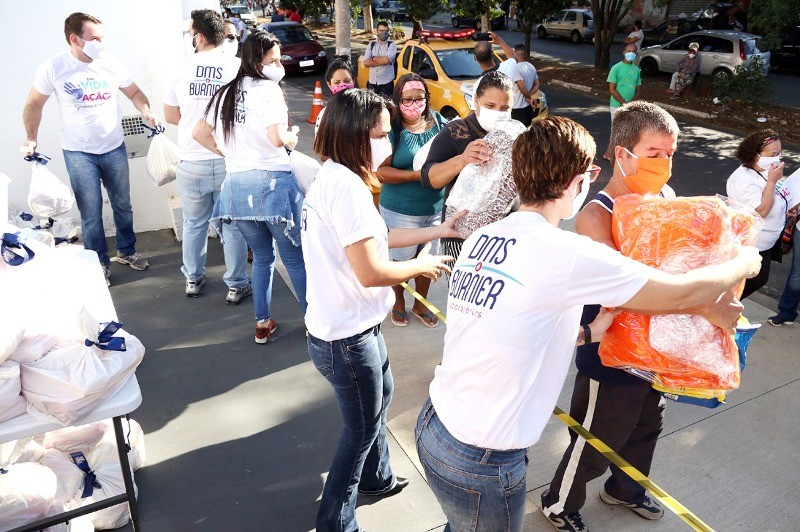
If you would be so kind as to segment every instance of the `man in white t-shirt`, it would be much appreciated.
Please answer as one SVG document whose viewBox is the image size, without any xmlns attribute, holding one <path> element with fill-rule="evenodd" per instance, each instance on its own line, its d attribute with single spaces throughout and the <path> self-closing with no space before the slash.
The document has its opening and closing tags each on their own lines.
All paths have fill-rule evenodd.
<svg viewBox="0 0 800 532">
<path fill-rule="evenodd" d="M 636 47 L 637 54 L 641 49 L 644 39 L 644 35 L 642 29 L 642 22 L 639 20 L 634 20 L 634 29 L 628 36 L 625 41 L 625 44 L 634 44 Z"/>
<path fill-rule="evenodd" d="M 598 342 L 614 315 L 605 310 L 590 324 L 579 326 L 583 304 L 592 303 L 649 313 L 690 307 L 715 300 L 743 278 L 757 273 L 761 260 L 753 246 L 742 250 L 748 256 L 680 275 L 671 275 L 640 264 L 589 238 L 558 229 L 559 220 L 575 217 L 600 169 L 592 164 L 596 145 L 584 127 L 564 117 L 551 116 L 535 124 L 515 140 L 512 174 L 522 203 L 517 213 L 475 231 L 465 242 L 453 269 L 448 292 L 448 321 L 443 357 L 430 386 L 430 399 L 423 407 L 417 422 L 417 451 L 430 486 L 454 530 L 522 530 L 526 500 L 527 448 L 537 442 L 551 415 L 570 367 L 574 347 Z M 551 521 L 559 530 L 582 531 L 584 526 L 568 528 L 564 522 Z"/>
<path fill-rule="evenodd" d="M 179 162 L 177 170 L 177 185 L 183 213 L 183 233 L 182 237 L 183 265 L 181 269 L 186 279 L 186 296 L 199 297 L 206 282 L 205 278 L 209 219 L 226 175 L 225 160 L 201 146 L 192 137 L 192 129 L 203 117 L 210 98 L 224 85 L 234 78 L 239 69 L 240 61 L 222 50 L 226 23 L 218 12 L 206 9 L 192 11 L 189 30 L 196 53 L 181 61 L 176 70 L 176 78 L 168 85 L 164 95 L 164 115 L 167 122 L 178 126 Z M 222 241 L 227 271 L 223 278 L 228 287 L 227 304 L 237 304 L 253 292 L 247 276 L 247 246 L 238 228 L 231 224 L 222 224 Z"/>
<path fill-rule="evenodd" d="M 100 21 L 88 14 L 76 12 L 66 18 L 65 35 L 71 50 L 50 58 L 39 66 L 23 112 L 23 119 L 27 135 L 22 151 L 29 155 L 36 152 L 38 132 L 45 103 L 53 93 L 59 105 L 62 145 L 66 165 L 81 217 L 84 247 L 97 252 L 107 280 L 110 285 L 110 262 L 103 224 L 101 184 L 105 187 L 112 207 L 116 232 L 117 262 L 126 264 L 136 270 L 146 270 L 150 264 L 135 251 L 136 238 L 133 229 L 133 214 L 130 198 L 129 170 L 121 123 L 122 114 L 118 99 L 119 91 L 128 97 L 150 125 L 155 126 L 160 123 L 151 110 L 146 96 L 132 80 L 126 68 L 105 51 L 104 31 Z"/>
<path fill-rule="evenodd" d="M 517 56 L 517 49 L 520 49 L 520 55 L 525 55 L 523 60 L 527 62 L 527 52 L 524 45 L 518 45 L 514 50 L 498 35 L 493 32 L 489 32 L 493 42 L 497 44 L 501 47 L 508 58 L 500 64 L 497 70 L 505 74 L 512 82 L 514 96 L 513 99 L 511 117 L 523 123 L 526 127 L 530 125 L 533 117 L 533 114 L 530 102 L 532 93 L 532 84 L 527 84 L 530 77 L 529 70 L 527 78 L 523 75 L 523 71 L 520 67 L 520 61 Z"/>
</svg>

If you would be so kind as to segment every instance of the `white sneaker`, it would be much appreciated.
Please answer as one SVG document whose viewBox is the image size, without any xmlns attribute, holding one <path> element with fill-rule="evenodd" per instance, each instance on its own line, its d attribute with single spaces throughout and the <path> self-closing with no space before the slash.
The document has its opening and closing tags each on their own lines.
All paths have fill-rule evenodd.
<svg viewBox="0 0 800 532">
<path fill-rule="evenodd" d="M 204 276 L 194 281 L 186 280 L 186 293 L 187 297 L 195 297 L 193 298 L 200 297 L 202 288 L 205 284 L 206 280 Z"/>
</svg>

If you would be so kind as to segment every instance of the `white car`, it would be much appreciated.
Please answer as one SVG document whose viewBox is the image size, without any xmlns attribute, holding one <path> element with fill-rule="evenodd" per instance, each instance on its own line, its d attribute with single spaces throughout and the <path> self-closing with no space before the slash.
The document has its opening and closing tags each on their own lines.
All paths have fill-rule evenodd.
<svg viewBox="0 0 800 532">
<path fill-rule="evenodd" d="M 257 25 L 257 21 L 255 16 L 248 6 L 244 5 L 232 5 L 226 7 L 229 7 L 233 13 L 239 14 L 242 21 L 251 29 L 255 29 Z"/>
<path fill-rule="evenodd" d="M 689 44 L 696 41 L 699 45 L 700 74 L 726 77 L 733 74 L 737 66 L 753 62 L 756 58 L 760 58 L 762 74 L 768 75 L 771 55 L 769 51 L 761 52 L 758 47 L 759 36 L 739 31 L 717 30 L 704 30 L 686 34 L 666 44 L 643 48 L 639 54 L 636 63 L 645 75 L 654 75 L 660 71 L 670 73 L 677 71 L 677 63 L 687 55 Z"/>
<path fill-rule="evenodd" d="M 565 9 L 544 20 L 537 28 L 537 34 L 538 38 L 543 39 L 549 36 L 566 37 L 576 44 L 593 39 L 594 35 L 594 19 L 592 11 L 587 9 Z"/>
</svg>

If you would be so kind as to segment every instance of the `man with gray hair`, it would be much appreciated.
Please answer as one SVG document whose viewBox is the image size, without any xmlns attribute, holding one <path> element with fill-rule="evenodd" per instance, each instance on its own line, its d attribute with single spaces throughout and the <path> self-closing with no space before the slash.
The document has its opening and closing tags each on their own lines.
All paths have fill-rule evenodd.
<svg viewBox="0 0 800 532">
<path fill-rule="evenodd" d="M 622 370 L 604 366 L 600 361 L 597 342 L 577 347 L 576 364 L 578 371 L 571 401 L 570 415 L 645 475 L 649 473 L 658 437 L 662 429 L 665 399 L 650 383 Z M 657 194 L 674 198 L 673 190 L 666 184 L 671 175 L 672 161 L 680 131 L 674 117 L 653 103 L 636 101 L 619 107 L 611 127 L 611 150 L 613 174 L 607 186 L 592 199 L 576 218 L 576 232 L 616 249 L 612 234 L 612 213 L 615 197 L 627 194 Z M 543 513 L 558 530 L 574 532 L 587 530 L 579 511 L 585 502 L 587 482 L 602 475 L 610 464 L 604 456 L 570 431 L 570 441 L 548 489 L 541 496 Z M 640 485 L 612 464 L 611 474 L 599 494 L 606 504 L 626 506 L 645 519 L 659 519 L 663 514 L 662 508 Z M 714 304 L 678 312 L 701 315 L 719 327 L 732 330 L 743 308 L 731 293 L 727 293 Z M 600 306 L 585 306 L 581 324 L 591 323 L 599 312 Z"/>
</svg>

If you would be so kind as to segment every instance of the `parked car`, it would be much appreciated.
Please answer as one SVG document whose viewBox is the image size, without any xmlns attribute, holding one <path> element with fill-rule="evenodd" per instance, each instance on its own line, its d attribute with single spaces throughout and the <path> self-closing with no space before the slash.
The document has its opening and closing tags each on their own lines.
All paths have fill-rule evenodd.
<svg viewBox="0 0 800 532">
<path fill-rule="evenodd" d="M 230 8 L 232 13 L 239 14 L 242 21 L 250 28 L 256 29 L 257 23 L 256 18 L 251 9 L 246 5 L 233 5 L 229 6 L 225 6 Z"/>
<path fill-rule="evenodd" d="M 378 20 L 388 20 L 393 22 L 398 21 L 405 21 L 410 20 L 407 13 L 404 5 L 400 2 L 389 0 L 376 9 L 375 13 Z"/>
<path fill-rule="evenodd" d="M 281 42 L 282 63 L 287 73 L 323 72 L 327 69 L 328 59 L 325 50 L 307 28 L 300 23 L 285 21 L 286 22 L 264 23 L 259 28 L 275 35 Z"/>
<path fill-rule="evenodd" d="M 769 51 L 761 52 L 758 47 L 759 36 L 747 33 L 723 30 L 701 30 L 678 38 L 664 45 L 650 47 L 642 50 L 637 58 L 636 63 L 645 75 L 653 75 L 660 71 L 671 73 L 676 71 L 678 62 L 686 55 L 690 43 L 695 42 L 699 43 L 700 74 L 723 77 L 732 75 L 737 66 L 750 63 L 756 58 L 760 58 L 764 76 L 769 72 L 771 56 Z"/>
<path fill-rule="evenodd" d="M 591 10 L 581 9 L 566 9 L 559 12 L 543 21 L 537 28 L 537 35 L 541 40 L 549 36 L 562 37 L 568 37 L 573 43 L 577 44 L 594 38 L 594 18 Z"/>
<path fill-rule="evenodd" d="M 729 21 L 729 15 L 734 14 L 735 18 L 741 26 L 741 31 L 747 30 L 747 19 L 746 12 L 740 9 L 737 3 L 718 2 L 709 4 L 701 10 L 697 18 L 698 25 L 702 29 L 728 29 L 736 31 L 737 28 L 732 27 Z"/>
<path fill-rule="evenodd" d="M 794 26 L 786 29 L 781 39 L 781 44 L 778 49 L 771 51 L 771 66 L 775 69 L 800 71 L 800 26 Z"/>
<path fill-rule="evenodd" d="M 644 36 L 642 47 L 664 44 L 668 39 L 666 34 L 669 21 L 665 21 L 652 28 L 643 30 Z M 676 19 L 678 34 L 672 38 L 680 37 L 685 34 L 701 30 L 696 20 L 682 19 Z"/>
<path fill-rule="evenodd" d="M 476 29 L 480 29 L 481 22 L 480 18 L 465 17 L 456 15 L 453 15 L 451 21 L 453 28 L 467 27 L 467 28 L 471 27 Z M 491 30 L 501 30 L 506 28 L 506 19 L 505 15 L 501 15 L 490 20 Z"/>
<path fill-rule="evenodd" d="M 408 40 L 399 53 L 396 79 L 410 72 L 416 73 L 425 79 L 431 96 L 430 106 L 438 111 L 446 118 L 466 117 L 471 111 L 472 87 L 483 72 L 474 57 L 474 41 L 469 38 L 476 31 L 470 30 L 421 30 L 419 39 Z M 534 120 L 540 120 L 547 116 L 548 112 L 545 94 L 540 91 L 534 95 Z M 360 87 L 366 87 L 368 78 L 368 68 L 363 65 L 363 56 L 358 59 L 358 83 Z M 504 58 L 499 47 L 494 47 L 495 61 L 498 65 Z M 441 37 L 433 37 L 434 33 Z"/>
</svg>

